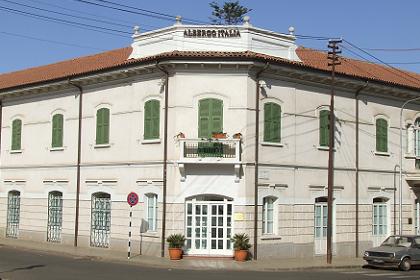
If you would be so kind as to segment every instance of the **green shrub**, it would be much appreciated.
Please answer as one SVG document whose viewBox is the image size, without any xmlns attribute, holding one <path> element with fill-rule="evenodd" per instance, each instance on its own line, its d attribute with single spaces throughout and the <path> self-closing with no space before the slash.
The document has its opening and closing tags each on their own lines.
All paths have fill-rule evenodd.
<svg viewBox="0 0 420 280">
<path fill-rule="evenodd" d="M 235 234 L 231 240 L 232 240 L 234 249 L 237 250 L 247 250 L 251 247 L 249 237 L 247 234 L 243 233 L 239 234 Z"/>
<path fill-rule="evenodd" d="M 168 236 L 166 240 L 168 242 L 169 246 L 169 248 L 182 248 L 184 245 L 186 240 L 184 235 L 180 234 L 172 234 Z"/>
</svg>

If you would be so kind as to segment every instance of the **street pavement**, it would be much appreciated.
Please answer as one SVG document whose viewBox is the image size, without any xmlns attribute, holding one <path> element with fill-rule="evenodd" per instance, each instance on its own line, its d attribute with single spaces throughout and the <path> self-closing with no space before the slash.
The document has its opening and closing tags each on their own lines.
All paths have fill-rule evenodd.
<svg viewBox="0 0 420 280">
<path fill-rule="evenodd" d="M 133 262 L 126 263 L 93 257 L 79 256 L 63 254 L 6 246 L 0 246 L 0 280 L 35 280 L 40 279 L 44 280 L 51 279 L 57 280 L 90 279 L 99 279 L 103 280 L 110 279 L 170 279 L 179 280 L 192 279 L 208 280 L 241 279 L 245 280 L 256 279 L 303 279 L 344 280 L 349 279 L 353 280 L 360 279 L 420 279 L 420 270 L 414 270 L 407 272 L 403 272 L 396 270 L 370 269 L 360 267 L 343 269 L 337 269 L 325 268 L 276 271 L 277 272 L 214 269 L 214 270 L 159 268 L 146 266 Z"/>
</svg>

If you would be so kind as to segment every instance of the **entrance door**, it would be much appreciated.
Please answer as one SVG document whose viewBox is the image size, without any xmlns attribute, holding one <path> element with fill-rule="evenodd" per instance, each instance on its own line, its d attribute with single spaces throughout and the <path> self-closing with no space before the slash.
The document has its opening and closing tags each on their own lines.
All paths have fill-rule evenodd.
<svg viewBox="0 0 420 280">
<path fill-rule="evenodd" d="M 315 225 L 314 229 L 315 241 L 315 254 L 318 255 L 326 254 L 327 250 L 327 226 L 328 212 L 328 208 L 327 203 L 316 203 L 315 206 Z"/>
<path fill-rule="evenodd" d="M 387 238 L 389 234 L 388 230 L 388 219 L 387 198 L 373 198 L 373 212 L 372 231 L 373 245 L 374 247 L 378 246 Z"/>
<path fill-rule="evenodd" d="M 109 247 L 110 232 L 111 222 L 111 204 L 110 195 L 105 193 L 97 193 L 92 195 L 91 222 L 91 246 L 96 247 Z"/>
<path fill-rule="evenodd" d="M 61 242 L 62 218 L 62 192 L 49 192 L 48 207 L 48 218 L 47 237 L 47 241 L 52 242 Z"/>
<path fill-rule="evenodd" d="M 232 203 L 225 199 L 222 201 L 200 201 L 195 199 L 191 201 L 187 201 L 186 206 L 187 210 L 186 212 L 187 252 L 189 254 L 200 255 L 232 255 L 232 245 L 230 239 L 232 235 Z"/>
<path fill-rule="evenodd" d="M 6 233 L 6 237 L 13 238 L 17 238 L 18 236 L 19 227 L 20 215 L 20 192 L 18 191 L 10 191 L 8 195 L 8 199 L 7 220 Z"/>
</svg>

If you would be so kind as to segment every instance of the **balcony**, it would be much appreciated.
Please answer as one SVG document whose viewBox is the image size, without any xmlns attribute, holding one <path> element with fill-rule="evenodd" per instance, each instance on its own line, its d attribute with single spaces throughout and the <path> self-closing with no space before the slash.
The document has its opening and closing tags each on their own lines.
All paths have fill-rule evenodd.
<svg viewBox="0 0 420 280">
<path fill-rule="evenodd" d="M 180 149 L 180 156 L 178 162 L 180 170 L 182 176 L 181 181 L 185 181 L 185 168 L 184 164 L 233 164 L 235 168 L 235 172 L 237 179 L 234 181 L 239 181 L 239 174 L 241 161 L 240 157 L 241 153 L 241 139 L 188 139 L 182 138 L 179 139 Z"/>
</svg>

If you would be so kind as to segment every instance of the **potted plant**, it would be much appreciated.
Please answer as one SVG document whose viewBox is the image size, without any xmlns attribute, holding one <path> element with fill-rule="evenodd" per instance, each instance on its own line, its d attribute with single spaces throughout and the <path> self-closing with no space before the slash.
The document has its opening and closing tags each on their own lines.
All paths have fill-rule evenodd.
<svg viewBox="0 0 420 280">
<path fill-rule="evenodd" d="M 227 133 L 221 132 L 213 132 L 212 134 L 212 138 L 219 139 L 225 139 L 227 137 Z"/>
<path fill-rule="evenodd" d="M 240 133 L 235 133 L 233 136 L 234 139 L 241 139 L 242 138 L 242 134 Z"/>
<path fill-rule="evenodd" d="M 244 233 L 239 233 L 241 234 L 235 234 L 231 240 L 232 240 L 234 249 L 234 259 L 237 261 L 243 261 L 247 260 L 248 256 L 248 249 L 251 247 L 249 237 L 248 235 Z"/>
<path fill-rule="evenodd" d="M 182 247 L 184 246 L 185 240 L 186 240 L 184 235 L 180 234 L 172 234 L 167 237 L 167 241 L 169 245 L 169 255 L 171 260 L 180 260 L 182 256 Z"/>
<path fill-rule="evenodd" d="M 176 138 L 185 138 L 185 134 L 183 132 L 179 132 L 176 136 Z"/>
</svg>

